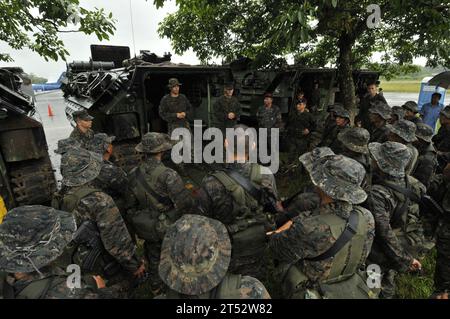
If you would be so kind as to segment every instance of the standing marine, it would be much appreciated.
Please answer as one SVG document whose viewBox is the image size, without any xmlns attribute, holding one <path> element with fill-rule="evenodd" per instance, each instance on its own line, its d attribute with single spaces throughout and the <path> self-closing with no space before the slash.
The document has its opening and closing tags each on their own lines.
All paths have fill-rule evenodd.
<svg viewBox="0 0 450 319">
<path fill-rule="evenodd" d="M 223 134 L 225 134 L 225 129 L 234 127 L 238 122 L 240 118 L 242 111 L 241 106 L 237 98 L 233 96 L 234 88 L 233 84 L 227 83 L 224 87 L 224 93 L 217 101 L 214 105 L 214 113 L 220 129 L 222 130 Z"/>
<path fill-rule="evenodd" d="M 94 118 L 85 110 L 78 110 L 80 111 L 75 111 L 72 115 L 74 121 L 76 126 L 72 132 L 69 137 L 79 142 L 83 148 L 87 147 L 94 136 L 94 132 L 91 128 L 92 126 L 92 122 Z"/>
</svg>

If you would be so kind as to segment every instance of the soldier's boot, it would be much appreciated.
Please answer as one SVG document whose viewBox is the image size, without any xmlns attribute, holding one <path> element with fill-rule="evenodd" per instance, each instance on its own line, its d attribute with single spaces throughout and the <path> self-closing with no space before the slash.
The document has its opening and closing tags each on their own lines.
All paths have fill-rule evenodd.
<svg viewBox="0 0 450 319">
<path fill-rule="evenodd" d="M 165 285 L 161 279 L 159 275 L 159 267 L 161 248 L 161 243 L 151 242 L 147 243 L 147 241 L 144 246 L 146 259 L 147 260 L 148 268 L 149 279 L 151 292 L 152 292 L 153 296 L 157 296 L 165 291 Z"/>
<path fill-rule="evenodd" d="M 391 299 L 395 298 L 395 288 L 396 290 L 395 279 L 397 272 L 392 269 L 388 269 L 383 275 L 381 285 L 382 283 L 382 286 L 380 296 L 381 299 Z"/>
</svg>

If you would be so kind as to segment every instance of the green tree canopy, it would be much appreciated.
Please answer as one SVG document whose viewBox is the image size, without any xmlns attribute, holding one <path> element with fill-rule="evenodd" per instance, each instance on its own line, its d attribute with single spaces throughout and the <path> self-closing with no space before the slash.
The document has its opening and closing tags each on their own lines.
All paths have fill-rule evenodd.
<svg viewBox="0 0 450 319">
<path fill-rule="evenodd" d="M 107 13 L 102 9 L 87 10 L 79 5 L 79 0 L 0 0 L 0 41 L 6 42 L 11 48 L 18 50 L 28 48 L 39 54 L 47 60 L 51 59 L 56 61 L 60 58 L 64 60 L 68 54 L 63 42 L 60 38 L 61 33 L 76 32 L 81 32 L 89 35 L 94 33 L 99 40 L 108 39 L 115 31 L 114 21 L 112 13 Z M 0 53 L 0 61 L 12 61 L 11 55 L 4 53 Z"/>
<path fill-rule="evenodd" d="M 43 77 L 41 77 L 33 73 L 31 73 L 30 75 L 29 73 L 30 80 L 31 78 L 31 83 L 36 84 L 40 84 L 49 82 L 48 81 L 48 79 Z"/>
<path fill-rule="evenodd" d="M 253 59 L 256 67 L 271 65 L 281 62 L 283 57 L 290 54 L 294 55 L 297 63 L 307 66 L 321 67 L 331 64 L 338 68 L 340 86 L 346 107 L 350 109 L 355 107 L 355 90 L 352 78 L 352 70 L 366 66 L 385 71 L 387 76 L 403 71 L 416 70 L 411 64 L 415 57 L 426 57 L 428 66 L 450 66 L 450 5 L 448 1 L 428 0 L 300 0 L 238 0 L 234 1 L 220 0 L 177 0 L 178 11 L 166 17 L 159 27 L 159 34 L 170 39 L 176 53 L 180 54 L 191 48 L 203 62 L 215 57 L 221 57 L 228 61 L 240 56 L 246 56 Z M 376 16 L 370 6 L 375 2 L 379 5 L 381 22 L 377 24 Z M 372 52 L 383 52 L 382 63 L 375 63 L 371 60 Z M 153 0 L 157 6 L 162 6 L 165 0 Z"/>
</svg>

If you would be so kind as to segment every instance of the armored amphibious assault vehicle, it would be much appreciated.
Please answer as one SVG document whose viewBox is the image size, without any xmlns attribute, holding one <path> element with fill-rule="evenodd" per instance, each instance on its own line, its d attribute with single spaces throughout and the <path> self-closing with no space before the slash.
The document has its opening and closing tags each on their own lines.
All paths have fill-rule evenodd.
<svg viewBox="0 0 450 319">
<path fill-rule="evenodd" d="M 218 126 L 213 115 L 213 105 L 222 94 L 225 83 L 233 82 L 235 86 L 235 95 L 239 100 L 244 110 L 240 121 L 253 127 L 256 123 L 256 110 L 262 105 L 265 92 L 273 92 L 274 103 L 280 107 L 284 117 L 288 117 L 295 101 L 297 92 L 303 90 L 307 99 L 311 99 L 314 90 L 318 111 L 325 109 L 327 105 L 340 101 L 336 69 L 326 68 L 308 68 L 297 65 L 292 65 L 276 69 L 253 69 L 251 60 L 242 58 L 225 65 L 189 65 L 172 63 L 170 53 L 160 57 L 148 51 L 142 51 L 139 56 L 130 59 L 130 49 L 126 47 L 91 45 L 92 59 L 88 62 L 74 62 L 68 65 L 67 76 L 69 81 L 63 87 L 66 103 L 66 115 L 73 124 L 72 113 L 83 108 L 95 117 L 93 125 L 94 131 L 101 131 L 116 136 L 115 154 L 118 164 L 127 169 L 133 167 L 140 159 L 140 155 L 135 153 L 134 147 L 144 133 L 151 131 L 165 132 L 167 128 L 165 122 L 159 117 L 158 110 L 161 98 L 168 93 L 167 83 L 169 78 L 177 77 L 182 84 L 181 92 L 187 96 L 194 109 L 194 118 L 202 121 L 204 127 Z M 378 80 L 378 73 L 369 71 L 358 71 L 353 74 L 358 94 L 363 95 L 365 91 L 366 82 Z"/>
<path fill-rule="evenodd" d="M 0 217 L 13 207 L 31 204 L 44 204 L 49 203 L 56 188 L 56 181 L 49 157 L 46 139 L 42 124 L 35 115 L 35 108 L 34 99 L 22 86 L 23 80 L 26 76 L 21 68 L 0 68 Z"/>
</svg>

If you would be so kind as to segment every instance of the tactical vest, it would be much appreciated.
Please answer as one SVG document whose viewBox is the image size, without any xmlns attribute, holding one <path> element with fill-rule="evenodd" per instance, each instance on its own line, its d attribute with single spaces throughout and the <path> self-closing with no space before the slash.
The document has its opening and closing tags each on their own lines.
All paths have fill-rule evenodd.
<svg viewBox="0 0 450 319">
<path fill-rule="evenodd" d="M 417 161 L 419 156 L 419 152 L 418 151 L 413 145 L 409 144 L 405 146 L 407 146 L 411 153 L 411 157 L 410 161 L 405 169 L 405 174 L 410 175 L 414 172 L 417 166 Z"/>
<path fill-rule="evenodd" d="M 134 231 L 140 238 L 148 241 L 157 242 L 163 238 L 166 227 L 177 220 L 179 214 L 168 197 L 164 197 L 158 194 L 154 188 L 160 175 L 168 169 L 162 163 L 153 169 L 149 176 L 144 173 L 141 166 L 134 169 L 130 172 L 130 188 L 138 201 L 139 205 L 137 210 L 130 210 L 127 214 L 127 221 L 131 224 Z M 168 210 L 167 207 L 173 208 Z"/>
<path fill-rule="evenodd" d="M 228 272 L 218 286 L 207 292 L 201 295 L 195 296 L 198 299 L 241 299 L 241 275 L 230 274 Z M 173 290 L 169 289 L 165 297 L 167 299 L 182 299 L 187 297 Z"/>
<path fill-rule="evenodd" d="M 358 207 L 353 207 L 354 211 L 358 213 L 358 224 L 356 232 L 349 242 L 347 243 L 334 255 L 331 268 L 328 277 L 320 282 L 311 282 L 307 276 L 302 272 L 301 267 L 302 262 L 312 262 L 305 259 L 291 265 L 283 265 L 279 266 L 278 272 L 284 276 L 282 280 L 282 288 L 283 294 L 286 298 L 297 299 L 314 298 L 347 299 L 365 299 L 369 298 L 369 290 L 363 278 L 359 272 L 359 268 L 361 261 L 367 256 L 364 256 L 364 246 L 367 239 L 368 231 L 368 225 L 364 217 L 362 208 Z M 345 228 L 348 221 L 334 214 L 316 215 L 317 224 L 328 225 L 334 238 L 339 238 Z"/>
<path fill-rule="evenodd" d="M 230 214 L 234 217 L 235 223 L 226 225 L 232 240 L 233 253 L 233 257 L 243 257 L 261 254 L 265 248 L 266 237 L 265 236 L 265 224 L 267 219 L 263 211 L 263 208 L 257 199 L 253 198 L 244 188 L 224 171 L 218 171 L 212 174 L 225 188 L 232 197 L 235 203 L 233 210 Z M 257 164 L 252 164 L 251 168 L 250 179 L 253 183 L 260 185 L 262 177 L 261 172 L 261 167 Z"/>
<path fill-rule="evenodd" d="M 86 221 L 82 222 L 77 220 L 78 229 L 74 236 L 74 238 L 67 247 L 67 252 L 71 254 L 71 262 L 80 265 L 84 272 L 100 274 L 105 278 L 111 278 L 120 272 L 121 268 L 117 261 L 105 249 L 101 240 L 100 234 L 94 221 Z M 96 192 L 102 192 L 101 190 L 90 187 L 83 187 L 72 192 L 70 190 L 62 199 L 60 206 L 61 210 L 73 213 L 76 209 L 83 198 Z M 93 226 L 91 228 L 85 227 L 84 223 L 89 223 Z M 75 236 L 85 238 L 82 240 L 76 240 Z M 89 269 L 83 266 L 89 264 Z M 84 229 L 84 233 L 79 233 Z"/>
<path fill-rule="evenodd" d="M 98 192 L 103 192 L 99 189 L 90 187 L 83 187 L 73 192 L 70 191 L 63 196 L 57 193 L 54 196 L 52 203 L 53 208 L 68 212 L 73 212 L 78 206 L 81 200 L 85 197 L 93 193 Z"/>
</svg>

